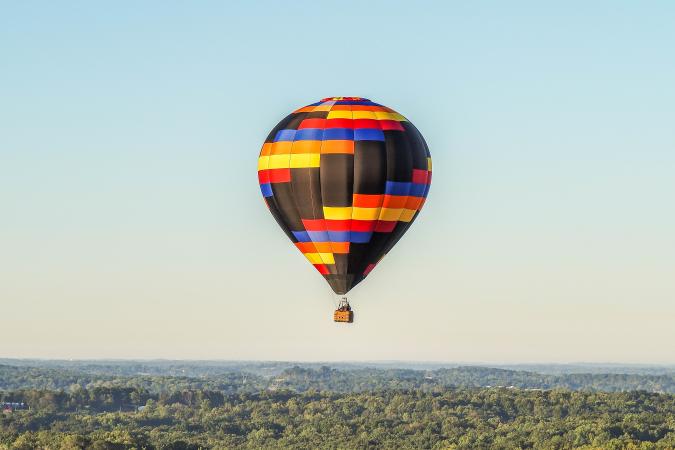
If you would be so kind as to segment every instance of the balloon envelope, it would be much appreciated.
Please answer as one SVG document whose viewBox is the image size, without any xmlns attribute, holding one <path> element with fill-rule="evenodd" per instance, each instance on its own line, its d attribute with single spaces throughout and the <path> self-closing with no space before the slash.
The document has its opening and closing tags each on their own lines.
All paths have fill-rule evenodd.
<svg viewBox="0 0 675 450">
<path fill-rule="evenodd" d="M 396 243 L 408 229 L 421 210 L 430 187 L 432 166 L 429 150 L 422 136 L 412 123 L 394 110 L 360 97 L 330 97 L 296 110 L 281 121 L 269 134 L 262 147 L 258 162 L 258 175 L 260 187 L 268 208 L 280 226 L 295 245 L 324 277 L 336 294 L 345 294 L 365 278 L 380 260 Z"/>
</svg>

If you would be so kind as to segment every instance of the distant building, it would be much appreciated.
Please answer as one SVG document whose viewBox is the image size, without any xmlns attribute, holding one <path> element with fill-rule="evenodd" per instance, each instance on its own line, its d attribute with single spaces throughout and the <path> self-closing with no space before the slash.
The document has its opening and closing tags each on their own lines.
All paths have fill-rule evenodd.
<svg viewBox="0 0 675 450">
<path fill-rule="evenodd" d="M 1 409 L 3 413 L 9 414 L 15 411 L 16 410 L 23 410 L 28 409 L 28 405 L 26 403 L 22 402 L 0 402 L 0 409 Z"/>
</svg>

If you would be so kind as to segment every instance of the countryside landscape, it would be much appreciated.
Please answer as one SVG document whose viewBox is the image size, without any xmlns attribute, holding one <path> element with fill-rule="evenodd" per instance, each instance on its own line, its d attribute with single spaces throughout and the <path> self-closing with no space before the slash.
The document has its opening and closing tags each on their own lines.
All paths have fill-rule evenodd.
<svg viewBox="0 0 675 450">
<path fill-rule="evenodd" d="M 65 361 L 0 359 L 0 402 L 4 406 L 0 421 L 0 448 L 13 449 L 55 448 L 74 449 L 142 449 L 378 448 L 491 449 L 525 448 L 636 449 L 675 449 L 675 366 L 577 364 L 495 366 L 398 362 L 358 363 L 230 362 L 208 361 Z"/>
</svg>

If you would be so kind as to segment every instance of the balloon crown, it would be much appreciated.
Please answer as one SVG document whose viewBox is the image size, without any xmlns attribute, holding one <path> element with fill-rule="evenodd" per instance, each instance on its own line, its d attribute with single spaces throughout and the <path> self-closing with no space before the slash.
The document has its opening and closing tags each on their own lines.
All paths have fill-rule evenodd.
<svg viewBox="0 0 675 450">
<path fill-rule="evenodd" d="M 369 99 L 361 97 L 329 97 L 321 99 L 321 102 L 336 101 L 369 101 Z"/>
</svg>

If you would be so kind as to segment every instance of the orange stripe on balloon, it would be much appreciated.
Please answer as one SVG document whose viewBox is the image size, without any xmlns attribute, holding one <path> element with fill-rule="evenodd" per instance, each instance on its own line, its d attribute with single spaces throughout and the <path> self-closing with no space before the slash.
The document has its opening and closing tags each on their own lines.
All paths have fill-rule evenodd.
<svg viewBox="0 0 675 450">
<path fill-rule="evenodd" d="M 321 148 L 321 154 L 354 154 L 354 141 L 350 140 L 328 140 L 323 142 Z"/>
</svg>

